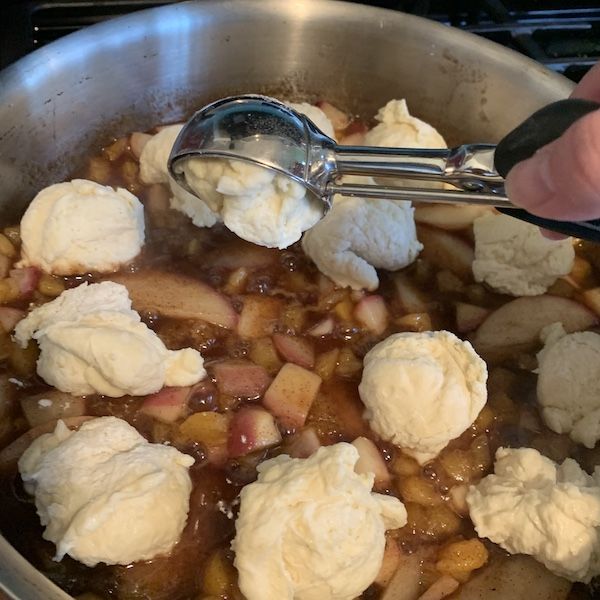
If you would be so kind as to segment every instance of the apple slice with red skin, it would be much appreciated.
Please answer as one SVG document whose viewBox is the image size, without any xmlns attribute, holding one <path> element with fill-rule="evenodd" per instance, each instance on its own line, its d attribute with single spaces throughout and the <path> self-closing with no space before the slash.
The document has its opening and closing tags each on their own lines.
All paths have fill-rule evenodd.
<svg viewBox="0 0 600 600">
<path fill-rule="evenodd" d="M 25 267 L 10 270 L 9 274 L 9 278 L 14 281 L 21 297 L 26 297 L 32 294 L 37 288 L 41 275 L 41 271 L 34 267 Z"/>
<path fill-rule="evenodd" d="M 265 449 L 279 444 L 282 438 L 274 418 L 272 414 L 263 408 L 251 406 L 242 408 L 234 414 L 229 427 L 228 448 L 229 456 L 234 457 L 243 456 L 260 449 Z"/>
<path fill-rule="evenodd" d="M 386 330 L 389 320 L 389 313 L 384 299 L 378 295 L 370 295 L 362 298 L 356 305 L 353 312 L 355 319 L 367 329 L 377 335 L 381 335 Z"/>
<path fill-rule="evenodd" d="M 557 296 L 547 295 L 523 297 L 510 301 L 491 313 L 481 324 L 472 337 L 472 343 L 478 353 L 489 361 L 498 361 L 517 353 L 527 351 L 540 343 L 539 336 L 543 327 L 560 321 L 567 332 L 583 331 L 595 325 L 598 320 L 597 316 L 585 306 L 573 300 Z"/>
<path fill-rule="evenodd" d="M 352 443 L 359 453 L 359 459 L 355 466 L 355 472 L 359 474 L 374 474 L 376 485 L 386 484 L 390 482 L 391 476 L 384 459 L 379 450 L 373 441 L 365 437 L 358 437 Z"/>
<path fill-rule="evenodd" d="M 18 322 L 24 318 L 27 313 L 22 310 L 10 307 L 4 306 L 0 306 L 0 326 L 8 333 L 12 331 Z"/>
<path fill-rule="evenodd" d="M 215 363 L 210 367 L 216 379 L 216 385 L 219 391 L 223 394 L 239 398 L 250 398 L 255 399 L 261 397 L 270 384 L 272 380 L 265 368 L 250 361 L 246 360 L 226 360 Z"/>
<path fill-rule="evenodd" d="M 185 416 L 187 411 L 191 387 L 166 387 L 153 394 L 146 396 L 139 410 L 140 413 L 145 414 L 163 423 L 173 423 Z"/>
<path fill-rule="evenodd" d="M 191 319 L 205 321 L 229 329 L 234 329 L 239 318 L 233 307 L 229 298 L 201 281 L 179 274 L 150 270 L 133 273 L 123 273 L 111 275 L 110 280 L 124 285 L 128 290 L 134 309 L 140 312 L 158 313 L 162 316 L 178 319 Z"/>
<path fill-rule="evenodd" d="M 307 458 L 316 452 L 321 446 L 319 438 L 314 428 L 310 427 L 306 427 L 294 435 L 290 436 L 286 439 L 286 446 L 285 453 L 294 458 Z"/>
<path fill-rule="evenodd" d="M 330 316 L 323 319 L 308 329 L 307 334 L 313 337 L 320 337 L 332 334 L 335 327 L 335 323 L 334 319 Z"/>
<path fill-rule="evenodd" d="M 318 393 L 321 383 L 321 378 L 314 373 L 292 363 L 286 363 L 281 369 L 265 393 L 263 404 L 277 419 L 280 424 L 288 430 L 297 429 L 304 425 L 309 411 Z"/>
<path fill-rule="evenodd" d="M 275 347 L 281 356 L 287 361 L 308 369 L 314 367 L 315 361 L 315 352 L 312 343 L 307 339 L 285 334 L 276 333 L 271 336 Z"/>
<path fill-rule="evenodd" d="M 490 310 L 479 306 L 460 302 L 456 302 L 456 316 L 457 330 L 461 333 L 466 333 L 475 330 L 487 317 L 490 314 Z"/>
</svg>

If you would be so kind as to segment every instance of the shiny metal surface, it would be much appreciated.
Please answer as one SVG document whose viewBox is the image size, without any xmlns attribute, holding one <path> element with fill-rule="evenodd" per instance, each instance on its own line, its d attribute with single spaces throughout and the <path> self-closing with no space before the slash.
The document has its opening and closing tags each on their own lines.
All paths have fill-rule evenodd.
<svg viewBox="0 0 600 600">
<path fill-rule="evenodd" d="M 82 158 L 94 146 L 126 132 L 188 117 L 195 109 L 223 96 L 244 93 L 262 93 L 290 100 L 325 98 L 347 111 L 370 117 L 389 99 L 406 97 L 411 111 L 440 129 L 451 145 L 480 141 L 495 143 L 537 108 L 568 95 L 572 84 L 534 62 L 480 38 L 415 17 L 361 5 L 323 0 L 207 0 L 158 8 L 91 27 L 38 50 L 0 74 L 0 213 L 5 222 L 15 219 L 40 187 L 62 180 L 81 164 Z M 31 567 L 0 537 L 0 588 L 23 600 L 62 600 L 69 598 Z"/>
<path fill-rule="evenodd" d="M 494 145 L 470 144 L 448 149 L 390 148 L 339 145 L 316 127 L 308 118 L 273 98 L 256 95 L 246 95 L 221 99 L 197 111 L 184 126 L 174 144 L 169 159 L 169 170 L 177 182 L 192 194 L 197 194 L 186 178 L 186 164 L 191 160 L 219 159 L 242 160 L 280 173 L 303 185 L 326 212 L 331 207 L 334 194 L 354 196 L 364 192 L 364 197 L 374 198 L 488 205 L 503 207 L 513 207 L 504 193 L 504 180 L 494 168 Z M 360 186 L 335 181 L 345 175 L 355 175 L 374 178 L 377 184 Z M 419 180 L 441 184 L 438 188 L 418 189 Z M 456 189 L 443 189 L 443 183 L 451 184 Z M 413 182 L 417 187 L 413 189 L 405 184 Z"/>
</svg>

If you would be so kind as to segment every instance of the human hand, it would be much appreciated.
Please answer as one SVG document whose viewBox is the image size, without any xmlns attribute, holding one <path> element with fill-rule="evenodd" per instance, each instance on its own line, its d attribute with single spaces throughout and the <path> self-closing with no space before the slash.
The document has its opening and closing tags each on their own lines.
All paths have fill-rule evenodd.
<svg viewBox="0 0 600 600">
<path fill-rule="evenodd" d="M 594 219 L 600 217 L 600 109 L 585 116 L 572 125 L 560 138 L 538 150 L 534 156 L 516 165 L 509 173 L 506 179 L 506 189 L 509 199 L 515 204 L 536 215 L 558 220 L 573 221 Z M 600 101 L 600 62 L 581 80 L 571 97 Z"/>
</svg>

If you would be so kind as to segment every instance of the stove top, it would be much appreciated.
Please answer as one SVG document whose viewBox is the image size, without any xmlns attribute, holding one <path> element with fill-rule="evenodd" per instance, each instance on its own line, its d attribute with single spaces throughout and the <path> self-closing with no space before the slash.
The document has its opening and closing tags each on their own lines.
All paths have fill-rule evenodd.
<svg viewBox="0 0 600 600">
<path fill-rule="evenodd" d="M 595 0 L 384 0 L 367 3 L 374 5 L 420 15 L 470 31 L 521 52 L 577 82 L 600 57 L 600 2 Z M 32 50 L 78 29 L 103 20 L 142 9 L 174 3 L 178 0 L 0 0 L 0 69 Z"/>
</svg>

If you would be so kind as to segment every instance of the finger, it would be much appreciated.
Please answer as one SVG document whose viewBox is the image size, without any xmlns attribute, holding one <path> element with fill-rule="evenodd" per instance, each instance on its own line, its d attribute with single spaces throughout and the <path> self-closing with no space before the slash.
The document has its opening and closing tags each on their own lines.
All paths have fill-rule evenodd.
<svg viewBox="0 0 600 600">
<path fill-rule="evenodd" d="M 568 236 L 565 235 L 560 233 L 542 228 L 540 228 L 540 233 L 541 231 L 542 236 L 549 240 L 556 241 L 564 239 L 566 239 Z"/>
<path fill-rule="evenodd" d="M 600 61 L 585 75 L 576 87 L 570 97 L 599 101 L 600 103 Z"/>
<path fill-rule="evenodd" d="M 586 220 L 600 217 L 600 109 L 580 119 L 565 132 L 562 137 L 539 150 L 533 157 L 516 165 L 509 173 L 506 180 L 507 195 L 512 202 L 534 214 L 548 218 L 572 221 L 579 220 Z"/>
</svg>

